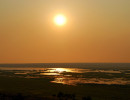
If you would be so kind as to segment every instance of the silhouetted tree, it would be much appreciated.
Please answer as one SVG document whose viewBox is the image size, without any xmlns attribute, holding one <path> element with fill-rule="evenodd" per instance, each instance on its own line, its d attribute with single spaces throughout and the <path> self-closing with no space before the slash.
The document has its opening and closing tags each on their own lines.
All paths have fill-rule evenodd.
<svg viewBox="0 0 130 100">
<path fill-rule="evenodd" d="M 91 100 L 93 99 L 89 96 L 88 95 L 87 100 Z"/>
<path fill-rule="evenodd" d="M 92 100 L 90 96 L 86 97 L 83 97 L 82 100 Z"/>
<path fill-rule="evenodd" d="M 86 97 L 82 97 L 82 100 L 87 100 L 87 98 Z"/>
<path fill-rule="evenodd" d="M 76 95 L 74 94 L 72 94 L 72 100 L 75 100 Z"/>
<path fill-rule="evenodd" d="M 54 97 L 56 97 L 56 94 L 51 95 Z"/>
<path fill-rule="evenodd" d="M 63 97 L 64 94 L 61 92 L 59 92 L 57 96 L 59 98 Z"/>
<path fill-rule="evenodd" d="M 21 95 L 20 93 L 16 95 L 13 100 L 24 100 L 24 96 L 23 98 L 22 93 Z"/>
</svg>

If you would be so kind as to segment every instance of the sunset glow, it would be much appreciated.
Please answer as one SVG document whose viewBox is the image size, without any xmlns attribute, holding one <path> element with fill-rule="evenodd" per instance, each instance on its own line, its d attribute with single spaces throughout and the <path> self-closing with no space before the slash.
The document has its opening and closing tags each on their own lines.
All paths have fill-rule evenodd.
<svg viewBox="0 0 130 100">
<path fill-rule="evenodd" d="M 77 0 L 33 0 L 2 0 L 0 3 L 0 10 L 1 14 L 0 19 L 1 26 L 0 27 L 0 63 L 67 63 L 84 63 L 91 62 L 93 63 L 97 62 L 102 63 L 107 62 L 130 63 L 130 41 L 129 36 L 130 38 L 129 17 L 129 12 L 130 6 L 128 5 L 129 0 L 118 0 L 118 2 L 115 0 L 81 0 L 83 1 Z"/>
<path fill-rule="evenodd" d="M 130 5 L 130 0 L 0 0 L 0 100 L 130 100 L 130 97 L 129 93 L 130 89 Z"/>
</svg>

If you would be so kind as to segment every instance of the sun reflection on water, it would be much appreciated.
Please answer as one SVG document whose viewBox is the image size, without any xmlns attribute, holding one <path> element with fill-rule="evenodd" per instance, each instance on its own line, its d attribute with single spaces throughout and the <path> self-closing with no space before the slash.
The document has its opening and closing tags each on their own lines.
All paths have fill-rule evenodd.
<svg viewBox="0 0 130 100">
<path fill-rule="evenodd" d="M 6 68 L 1 68 L 1 70 L 7 71 L 5 72 L 13 73 L 15 77 L 33 78 L 50 78 L 52 79 L 51 83 L 58 83 L 70 85 L 85 84 L 130 84 L 130 80 L 129 80 L 122 78 L 115 78 L 113 75 L 122 73 L 124 71 L 117 70 L 119 71 L 111 70 L 105 70 L 89 69 L 73 68 L 8 68 L 10 69 Z M 128 70 L 126 74 L 125 72 L 125 75 L 129 76 Z M 104 74 L 108 76 L 106 77 L 102 76 L 105 75 L 102 73 L 106 73 Z M 107 78 L 109 76 L 112 78 Z M 3 73 L 2 71 L 0 72 Z M 13 74 L 9 74 L 11 75 Z"/>
</svg>

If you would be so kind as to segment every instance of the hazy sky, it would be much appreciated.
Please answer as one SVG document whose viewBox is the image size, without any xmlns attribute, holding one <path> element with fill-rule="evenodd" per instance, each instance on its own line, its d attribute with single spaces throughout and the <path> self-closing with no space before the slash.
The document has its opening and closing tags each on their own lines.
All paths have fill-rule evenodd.
<svg viewBox="0 0 130 100">
<path fill-rule="evenodd" d="M 58 63 L 65 62 L 130 62 L 130 0 L 0 0 L 0 63 L 55 63 L 60 62 Z M 67 23 L 63 26 L 58 26 L 54 23 L 53 18 L 58 14 L 63 14 L 67 19 Z"/>
</svg>

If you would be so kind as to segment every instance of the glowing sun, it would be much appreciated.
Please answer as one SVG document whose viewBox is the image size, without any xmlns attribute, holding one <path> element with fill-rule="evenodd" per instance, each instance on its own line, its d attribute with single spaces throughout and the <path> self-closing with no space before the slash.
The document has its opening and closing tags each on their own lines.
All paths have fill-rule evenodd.
<svg viewBox="0 0 130 100">
<path fill-rule="evenodd" d="M 60 26 L 65 24 L 66 22 L 66 17 L 63 15 L 59 15 L 55 16 L 54 20 L 55 24 L 56 24 Z"/>
</svg>

